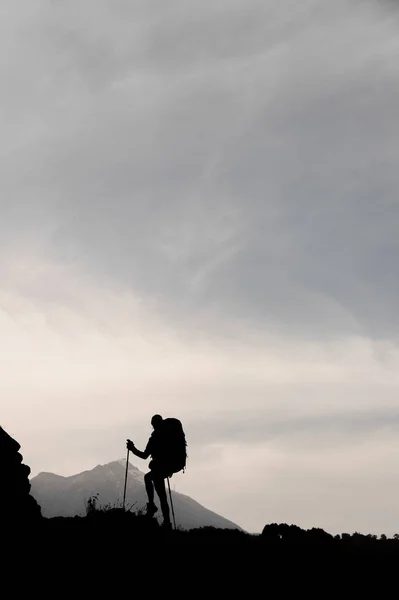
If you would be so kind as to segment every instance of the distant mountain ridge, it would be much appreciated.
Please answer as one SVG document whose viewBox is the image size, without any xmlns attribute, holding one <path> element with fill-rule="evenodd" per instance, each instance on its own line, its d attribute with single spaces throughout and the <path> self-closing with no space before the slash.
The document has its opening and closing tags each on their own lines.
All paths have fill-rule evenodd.
<svg viewBox="0 0 399 600">
<path fill-rule="evenodd" d="M 126 461 L 122 459 L 67 477 L 45 472 L 40 473 L 31 480 L 31 494 L 41 506 L 43 516 L 48 517 L 62 516 L 66 517 L 85 514 L 85 504 L 91 496 L 98 494 L 99 505 L 120 505 L 123 495 Z M 231 529 L 240 529 L 238 525 L 209 510 L 188 496 L 176 492 L 172 493 L 177 525 L 187 529 L 206 526 Z M 127 494 L 127 506 L 136 509 L 145 507 L 147 500 L 144 483 L 144 473 L 129 462 L 129 472 Z M 159 506 L 157 498 L 155 503 Z"/>
</svg>

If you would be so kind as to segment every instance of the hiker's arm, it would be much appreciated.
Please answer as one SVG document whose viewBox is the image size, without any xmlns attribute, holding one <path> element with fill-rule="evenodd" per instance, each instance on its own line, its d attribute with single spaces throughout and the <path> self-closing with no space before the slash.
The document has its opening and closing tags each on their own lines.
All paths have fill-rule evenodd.
<svg viewBox="0 0 399 600">
<path fill-rule="evenodd" d="M 139 450 L 133 446 L 131 449 L 132 453 L 136 456 L 145 460 L 146 459 L 147 459 L 149 455 L 146 452 L 146 451 L 143 452 Z"/>
<path fill-rule="evenodd" d="M 150 456 L 149 445 L 148 443 L 147 446 L 144 452 L 138 450 L 130 440 L 128 440 L 127 447 L 134 455 L 145 460 Z"/>
</svg>

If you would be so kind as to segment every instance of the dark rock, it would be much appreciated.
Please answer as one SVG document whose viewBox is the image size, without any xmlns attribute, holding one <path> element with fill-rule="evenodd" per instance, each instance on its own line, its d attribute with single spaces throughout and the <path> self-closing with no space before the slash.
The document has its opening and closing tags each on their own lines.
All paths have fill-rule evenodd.
<svg viewBox="0 0 399 600">
<path fill-rule="evenodd" d="M 7 525 L 14 526 L 21 524 L 33 523 L 41 519 L 41 511 L 40 507 L 36 501 L 30 494 L 31 485 L 29 480 L 30 470 L 29 466 L 23 464 L 23 457 L 19 452 L 20 448 L 20 444 L 9 435 L 4 429 L 0 427 L 0 474 L 2 482 L 2 489 L 0 495 L 0 524 L 3 526 Z"/>
</svg>

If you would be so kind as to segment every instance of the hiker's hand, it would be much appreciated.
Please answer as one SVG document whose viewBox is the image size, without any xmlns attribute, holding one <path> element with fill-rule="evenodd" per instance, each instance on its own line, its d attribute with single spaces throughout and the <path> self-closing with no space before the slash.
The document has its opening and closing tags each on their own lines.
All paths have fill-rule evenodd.
<svg viewBox="0 0 399 600">
<path fill-rule="evenodd" d="M 131 440 L 127 440 L 127 448 L 129 451 L 133 451 L 135 447 L 132 441 Z"/>
</svg>

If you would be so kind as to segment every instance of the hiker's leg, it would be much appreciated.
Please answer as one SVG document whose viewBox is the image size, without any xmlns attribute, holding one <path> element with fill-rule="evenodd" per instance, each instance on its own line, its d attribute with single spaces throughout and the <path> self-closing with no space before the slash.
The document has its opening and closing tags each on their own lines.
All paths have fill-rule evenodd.
<svg viewBox="0 0 399 600">
<path fill-rule="evenodd" d="M 146 492 L 147 492 L 148 500 L 149 504 L 154 504 L 154 493 L 153 476 L 152 472 L 148 472 L 144 477 Z"/>
<path fill-rule="evenodd" d="M 170 523 L 169 505 L 168 504 L 165 485 L 164 478 L 161 476 L 154 476 L 154 483 L 157 494 L 159 498 L 164 519 L 164 522 L 168 524 Z"/>
<path fill-rule="evenodd" d="M 158 509 L 154 502 L 154 494 L 153 473 L 149 472 L 144 476 L 146 491 L 147 491 L 148 499 L 146 515 L 150 517 L 154 516 Z"/>
</svg>

